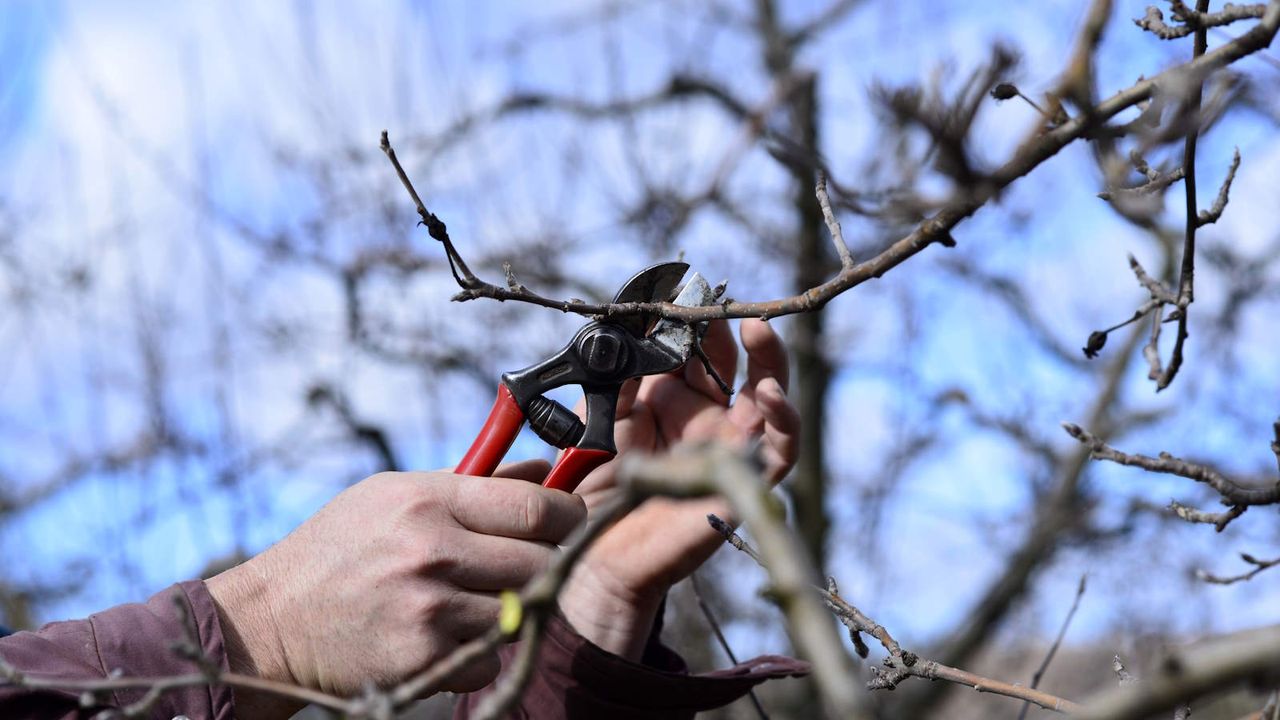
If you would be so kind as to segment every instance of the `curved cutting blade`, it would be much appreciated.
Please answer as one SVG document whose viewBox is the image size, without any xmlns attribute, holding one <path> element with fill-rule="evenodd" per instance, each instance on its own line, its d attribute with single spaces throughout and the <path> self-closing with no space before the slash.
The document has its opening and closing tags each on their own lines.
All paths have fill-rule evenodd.
<svg viewBox="0 0 1280 720">
<path fill-rule="evenodd" d="M 654 326 L 650 339 L 680 358 L 682 362 L 688 358 L 704 323 L 693 325 L 671 320 L 664 319 Z M 715 302 L 716 294 L 700 273 L 695 272 L 678 296 L 673 300 L 674 304 L 690 307 L 711 305 Z"/>
<path fill-rule="evenodd" d="M 646 302 L 664 302 L 672 300 L 676 289 L 689 266 L 686 262 L 667 262 L 653 265 L 637 273 L 622 286 L 613 299 L 613 303 Z M 655 318 L 646 314 L 610 318 L 609 322 L 621 326 L 637 338 L 645 337 Z"/>
</svg>

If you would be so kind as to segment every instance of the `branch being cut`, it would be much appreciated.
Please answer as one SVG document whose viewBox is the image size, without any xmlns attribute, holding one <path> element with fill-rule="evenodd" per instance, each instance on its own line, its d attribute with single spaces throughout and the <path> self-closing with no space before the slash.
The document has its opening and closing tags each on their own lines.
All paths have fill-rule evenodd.
<svg viewBox="0 0 1280 720">
<path fill-rule="evenodd" d="M 1280 0 L 1271 0 L 1260 22 L 1241 36 L 1187 62 L 1140 81 L 1057 126 L 1043 131 L 1039 126 L 1003 165 L 984 175 L 980 181 L 951 199 L 931 216 L 918 223 L 915 229 L 871 258 L 844 268 L 836 276 L 797 295 L 762 302 L 725 302 L 716 306 L 685 307 L 664 303 L 633 303 L 601 304 L 548 298 L 526 288 L 513 289 L 481 280 L 463 266 L 456 267 L 455 278 L 462 290 L 453 299 L 463 301 L 481 298 L 518 301 L 590 316 L 613 316 L 643 313 L 688 322 L 745 317 L 767 318 L 817 310 L 838 295 L 869 280 L 880 277 L 934 243 L 950 243 L 952 229 L 1002 192 L 1007 186 L 1034 170 L 1070 143 L 1094 133 L 1098 127 L 1126 109 L 1152 99 L 1158 92 L 1202 82 L 1207 75 L 1268 45 L 1280 26 Z M 443 223 L 424 207 L 396 158 L 384 132 L 383 150 L 392 162 L 433 238 L 441 241 L 454 264 L 462 258 L 447 237 Z"/>
</svg>

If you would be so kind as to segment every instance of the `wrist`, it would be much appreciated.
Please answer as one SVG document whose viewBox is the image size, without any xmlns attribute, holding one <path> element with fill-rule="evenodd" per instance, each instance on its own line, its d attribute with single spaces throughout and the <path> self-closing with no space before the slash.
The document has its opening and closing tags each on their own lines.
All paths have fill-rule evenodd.
<svg viewBox="0 0 1280 720">
<path fill-rule="evenodd" d="M 640 661 L 657 615 L 665 598 L 665 592 L 649 592 L 632 590 L 584 560 L 575 570 L 560 597 L 560 608 L 567 621 L 580 635 L 602 649 L 634 662 Z"/>
<path fill-rule="evenodd" d="M 270 582 L 257 566 L 264 560 L 260 556 L 204 581 L 216 607 L 231 672 L 290 685 L 299 685 L 291 672 L 271 605 Z M 302 704 L 287 698 L 239 688 L 234 688 L 236 717 L 261 719 L 290 717 L 302 708 Z"/>
</svg>

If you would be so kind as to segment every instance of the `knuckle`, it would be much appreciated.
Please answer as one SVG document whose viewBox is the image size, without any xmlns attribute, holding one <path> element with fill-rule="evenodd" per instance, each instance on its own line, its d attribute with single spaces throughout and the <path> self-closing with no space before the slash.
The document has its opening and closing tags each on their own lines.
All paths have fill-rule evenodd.
<svg viewBox="0 0 1280 720">
<path fill-rule="evenodd" d="M 550 502 L 542 493 L 529 493 L 524 496 L 524 501 L 519 509 L 519 515 L 517 519 L 521 530 L 526 533 L 538 536 L 548 531 L 550 520 Z"/>
<path fill-rule="evenodd" d="M 428 531 L 423 538 L 423 549 L 419 563 L 419 571 L 428 577 L 447 577 L 459 567 L 459 560 L 451 539 L 444 533 L 437 531 Z"/>
<path fill-rule="evenodd" d="M 437 588 L 419 594 L 411 606 L 411 611 L 414 623 L 417 627 L 441 627 L 447 624 L 451 604 L 447 593 Z"/>
</svg>

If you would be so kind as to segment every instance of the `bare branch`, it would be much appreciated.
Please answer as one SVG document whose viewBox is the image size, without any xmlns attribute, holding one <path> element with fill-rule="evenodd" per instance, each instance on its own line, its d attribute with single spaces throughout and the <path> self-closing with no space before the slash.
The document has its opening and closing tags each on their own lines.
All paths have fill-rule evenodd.
<svg viewBox="0 0 1280 720">
<path fill-rule="evenodd" d="M 1264 570 L 1280 564 L 1280 558 L 1272 560 L 1260 560 L 1247 553 L 1241 553 L 1241 557 L 1245 562 L 1254 566 L 1253 570 L 1239 575 L 1226 577 L 1213 574 L 1203 570 L 1198 570 L 1195 575 L 1203 581 L 1215 584 L 1227 585 L 1249 580 Z"/>
<path fill-rule="evenodd" d="M 861 4 L 864 0 L 832 0 L 828 6 L 792 32 L 787 40 L 793 47 L 801 45 L 808 41 L 816 34 L 837 24 L 851 11 Z"/>
<path fill-rule="evenodd" d="M 653 458 L 629 456 L 622 460 L 624 472 L 631 482 L 641 487 L 652 487 L 666 494 L 715 491 L 726 497 L 737 516 L 750 527 L 759 544 L 759 557 L 770 577 L 770 593 L 786 616 L 788 631 L 802 655 L 812 663 L 814 678 L 830 714 L 835 717 L 858 717 L 857 699 L 848 680 L 853 671 L 848 655 L 833 633 L 830 618 L 823 607 L 816 582 L 817 574 L 799 540 L 783 520 L 784 516 L 764 482 L 754 461 L 719 445 L 677 449 L 666 456 Z"/>
<path fill-rule="evenodd" d="M 1066 432 L 1089 448 L 1092 459 L 1107 460 L 1124 465 L 1137 467 L 1153 472 L 1182 476 L 1208 485 L 1215 490 L 1231 505 L 1267 505 L 1280 503 L 1280 482 L 1270 487 L 1248 487 L 1231 480 L 1212 468 L 1180 459 L 1163 452 L 1157 457 L 1127 454 L 1114 449 L 1087 431 L 1072 423 L 1062 423 Z"/>
<path fill-rule="evenodd" d="M 1241 157 L 1238 148 L 1235 148 L 1232 162 L 1221 186 L 1214 202 L 1210 209 L 1200 211 L 1197 220 L 1198 226 L 1202 226 L 1215 223 L 1221 216 L 1226 207 L 1231 186 L 1241 161 Z"/>
<path fill-rule="evenodd" d="M 854 266 L 854 261 L 843 236 L 840 224 L 833 212 L 829 196 L 827 192 L 827 176 L 823 173 L 818 173 L 815 191 L 826 224 L 830 233 L 833 245 L 841 262 L 842 268 L 846 270 Z"/>
<path fill-rule="evenodd" d="M 1270 626 L 1212 640 L 1176 651 L 1159 664 L 1159 670 L 1138 683 L 1103 692 L 1088 702 L 1077 715 L 1083 720 L 1130 720 L 1172 711 L 1182 703 L 1209 693 L 1224 691 L 1243 681 L 1275 682 L 1280 662 L 1280 626 Z"/>
<path fill-rule="evenodd" d="M 1113 671 L 1116 675 L 1120 686 L 1126 686 L 1133 685 L 1138 683 L 1138 679 L 1127 670 L 1118 653 L 1113 659 L 1112 666 Z"/>
<path fill-rule="evenodd" d="M 88 679 L 44 678 L 20 672 L 0 657 L 0 687 L 7 685 L 17 686 L 33 690 L 58 690 L 83 693 L 84 699 L 94 703 L 95 696 L 119 690 L 144 688 L 149 690 L 144 698 L 130 707 L 121 710 L 125 717 L 143 717 L 165 692 L 184 687 L 223 684 L 236 688 L 263 692 L 354 715 L 358 714 L 358 708 L 354 702 L 331 696 L 321 692 L 251 676 L 228 672 L 220 672 L 212 679 L 204 672 L 156 678 L 144 677 L 115 677 Z"/>
<path fill-rule="evenodd" d="M 738 660 L 722 630 L 714 612 L 703 596 L 696 571 L 688 577 L 692 588 L 694 597 L 699 608 L 721 647 L 732 664 L 737 665 Z M 758 716 L 762 720 L 770 720 L 754 688 L 748 690 L 748 695 Z"/>
<path fill-rule="evenodd" d="M 1242 505 L 1231 506 L 1229 510 L 1217 513 L 1209 513 L 1182 504 L 1172 500 L 1167 508 L 1180 518 L 1191 523 L 1213 524 L 1217 532 L 1222 532 L 1229 523 L 1246 511 L 1248 506 Z"/>
<path fill-rule="evenodd" d="M 886 670 L 872 665 L 873 678 L 868 683 L 868 689 L 893 689 L 903 680 L 910 677 L 944 681 L 970 687 L 980 693 L 992 693 L 1023 700 L 1055 712 L 1073 713 L 1080 708 L 1075 703 L 1039 690 L 992 679 L 925 659 L 903 649 L 884 627 L 867 616 L 832 590 L 824 594 L 829 608 L 849 628 L 875 637 L 889 654 L 883 661 Z"/>
<path fill-rule="evenodd" d="M 1035 689 L 988 678 L 921 658 L 914 653 L 905 651 L 884 627 L 867 616 L 840 596 L 834 578 L 828 577 L 826 588 L 819 588 L 827 606 L 839 621 L 845 625 L 860 656 L 866 657 L 866 647 L 859 635 L 863 633 L 875 637 L 889 654 L 883 662 L 888 671 L 872 666 L 873 678 L 866 683 L 869 690 L 885 689 L 892 690 L 904 679 L 911 677 L 945 681 L 973 688 L 976 692 L 997 694 L 1023 700 L 1053 711 L 1071 713 L 1080 706 L 1067 700 Z M 712 515 L 707 518 L 714 528 L 724 536 L 727 542 L 750 556 L 767 569 L 756 550 L 716 516 Z"/>
<path fill-rule="evenodd" d="M 755 549 L 745 540 L 726 522 L 714 514 L 708 514 L 707 519 L 709 524 L 716 532 L 720 533 L 727 543 L 736 549 L 745 553 L 764 569 L 765 566 L 763 560 Z"/>
<path fill-rule="evenodd" d="M 1054 658 L 1074 617 L 1086 588 L 1087 575 L 1082 575 L 1080 579 L 1070 608 L 1062 624 L 1054 641 L 1042 662 L 1033 675 L 1030 689 L 1036 689 L 1048 667 Z M 1024 720 L 1031 706 L 1031 701 L 1025 701 L 1017 720 Z"/>
<path fill-rule="evenodd" d="M 1113 187 L 1096 195 L 1101 199 L 1116 202 L 1126 202 L 1126 197 L 1152 195 L 1163 191 L 1175 182 L 1183 179 L 1185 175 L 1185 169 L 1180 167 L 1167 172 L 1163 172 L 1149 165 L 1138 149 L 1130 151 L 1130 161 L 1136 170 L 1147 178 L 1145 183 L 1131 187 Z"/>
<path fill-rule="evenodd" d="M 664 303 L 593 304 L 570 300 L 555 300 L 527 290 L 518 291 L 454 273 L 463 290 L 453 299 L 463 301 L 484 297 L 500 300 L 514 300 L 586 315 L 609 316 L 649 313 L 659 317 L 693 322 L 740 317 L 772 317 L 816 310 L 840 294 L 871 279 L 878 278 L 934 243 L 952 243 L 951 230 L 978 210 L 1010 184 L 1032 171 L 1067 145 L 1092 133 L 1096 127 L 1124 110 L 1151 99 L 1162 88 L 1201 82 L 1206 75 L 1268 45 L 1280 26 L 1280 0 L 1273 0 L 1260 22 L 1243 35 L 1188 62 L 1141 81 L 1103 101 L 1087 112 L 1042 133 L 1039 128 L 1004 164 L 983 177 L 984 181 L 964 190 L 907 234 L 873 257 L 840 271 L 836 276 L 797 295 L 769 301 L 753 302 L 727 302 L 716 306 L 685 307 Z"/>
<path fill-rule="evenodd" d="M 1185 37 L 1200 29 L 1224 26 L 1242 20 L 1262 17 L 1267 7 L 1264 3 L 1244 5 L 1227 3 L 1222 10 L 1214 13 L 1190 10 L 1181 0 L 1172 0 L 1172 16 L 1181 25 L 1167 25 L 1163 13 L 1155 6 L 1148 6 L 1144 17 L 1133 20 L 1135 24 L 1162 39 L 1169 40 Z"/>
</svg>

